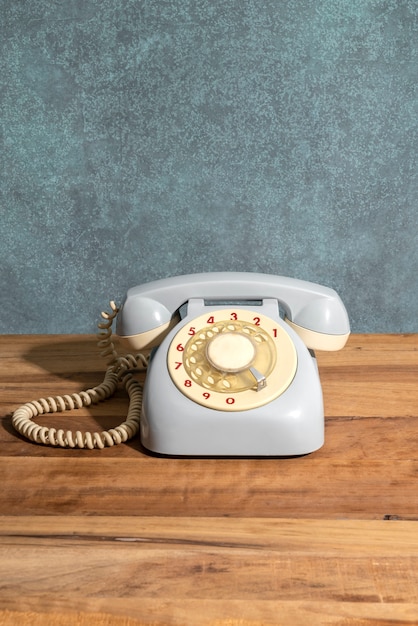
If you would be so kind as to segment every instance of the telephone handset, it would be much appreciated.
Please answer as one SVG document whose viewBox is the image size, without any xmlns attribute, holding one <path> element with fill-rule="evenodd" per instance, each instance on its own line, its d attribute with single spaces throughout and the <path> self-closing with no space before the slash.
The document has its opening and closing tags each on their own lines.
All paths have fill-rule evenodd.
<svg viewBox="0 0 418 626">
<path fill-rule="evenodd" d="M 139 430 L 142 444 L 150 451 L 170 455 L 211 456 L 286 456 L 306 454 L 321 447 L 324 440 L 324 419 L 322 393 L 314 350 L 339 350 L 344 346 L 350 333 L 349 320 L 344 306 L 336 292 L 320 285 L 291 278 L 252 273 L 219 272 L 188 275 L 159 280 L 130 289 L 120 310 L 112 303 L 112 314 L 103 313 L 101 345 L 114 358 L 102 384 L 93 389 L 70 396 L 42 399 L 19 408 L 12 418 L 16 429 L 34 442 L 75 447 L 102 447 L 125 441 Z M 124 382 L 131 399 L 128 418 L 121 426 L 102 433 L 71 433 L 38 426 L 32 421 L 39 413 L 75 408 L 105 399 L 114 393 L 119 381 Z M 117 317 L 116 332 L 130 347 L 142 353 L 119 358 L 111 340 L 111 324 Z M 144 352 L 150 355 L 144 393 L 130 371 L 145 361 Z"/>
<path fill-rule="evenodd" d="M 161 280 L 129 289 L 117 321 L 117 334 L 136 350 L 155 349 L 151 358 L 145 386 L 141 420 L 141 440 L 145 447 L 155 452 L 177 455 L 296 455 L 311 452 L 323 445 L 324 425 L 322 394 L 315 357 L 308 349 L 337 350 L 344 346 L 350 333 L 348 317 L 344 306 L 335 291 L 309 282 L 265 274 L 221 272 L 189 275 Z M 186 302 L 188 312 L 179 320 L 179 310 Z M 284 321 L 280 314 L 279 305 L 285 311 Z"/>
<path fill-rule="evenodd" d="M 117 334 L 127 338 L 132 348 L 143 349 L 159 344 L 171 326 L 173 318 L 180 307 L 191 298 L 202 298 L 213 302 L 225 300 L 254 301 L 269 298 L 276 299 L 285 310 L 287 321 L 311 349 L 338 350 L 344 346 L 350 332 L 348 317 L 343 303 L 334 290 L 307 281 L 258 273 L 231 272 L 192 274 L 155 281 L 129 289 L 117 322 Z"/>
</svg>

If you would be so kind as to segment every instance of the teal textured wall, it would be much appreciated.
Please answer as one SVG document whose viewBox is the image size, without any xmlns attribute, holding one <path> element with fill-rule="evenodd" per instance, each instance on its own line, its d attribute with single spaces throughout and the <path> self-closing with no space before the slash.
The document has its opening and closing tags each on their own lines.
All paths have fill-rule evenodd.
<svg viewBox="0 0 418 626">
<path fill-rule="evenodd" d="M 1 212 L 0 223 L 1 303 L 0 332 L 91 332 L 109 298 L 121 299 L 127 287 L 153 279 L 198 271 L 225 270 L 253 271 L 289 275 L 335 287 L 347 305 L 354 332 L 418 332 L 417 158 L 418 3 L 414 0 L 30 0 L 1 1 Z"/>
</svg>

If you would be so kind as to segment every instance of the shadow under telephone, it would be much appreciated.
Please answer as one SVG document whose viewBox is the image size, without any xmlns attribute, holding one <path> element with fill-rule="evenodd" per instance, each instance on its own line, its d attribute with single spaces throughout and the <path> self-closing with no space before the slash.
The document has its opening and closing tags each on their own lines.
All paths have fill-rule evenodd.
<svg viewBox="0 0 418 626">
<path fill-rule="evenodd" d="M 340 350 L 345 344 L 350 332 L 348 316 L 342 301 L 334 290 L 310 282 L 273 275 L 250 273 L 220 272 L 188 275 L 155 281 L 130 289 L 120 310 L 111 302 L 112 313 L 102 313 L 100 344 L 103 354 L 112 357 L 102 384 L 77 394 L 43 398 L 27 403 L 15 411 L 12 419 L 15 429 L 34 442 L 63 447 L 101 448 L 123 442 L 140 432 L 141 442 L 150 451 L 168 455 L 201 456 L 290 456 L 310 453 L 322 446 L 324 441 L 324 415 L 322 393 L 314 350 Z M 130 397 L 130 408 L 125 422 L 113 429 L 97 433 L 72 432 L 39 426 L 33 420 L 37 415 L 80 408 L 110 397 L 122 382 Z M 112 324 L 116 317 L 116 334 L 137 354 L 117 355 L 112 340 Z M 144 391 L 132 373 L 139 367 L 148 367 Z"/>
</svg>

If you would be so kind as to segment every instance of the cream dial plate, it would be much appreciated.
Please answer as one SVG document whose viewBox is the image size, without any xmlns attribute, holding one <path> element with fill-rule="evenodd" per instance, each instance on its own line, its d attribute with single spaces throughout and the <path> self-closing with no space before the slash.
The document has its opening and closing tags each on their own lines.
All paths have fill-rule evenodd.
<svg viewBox="0 0 418 626">
<path fill-rule="evenodd" d="M 296 372 L 297 362 L 296 350 L 288 333 L 276 320 L 252 310 L 234 308 L 213 310 L 191 320 L 180 329 L 171 342 L 167 355 L 169 372 L 173 381 L 181 392 L 195 402 L 213 409 L 228 411 L 239 411 L 255 408 L 272 401 L 285 391 L 292 381 Z"/>
</svg>

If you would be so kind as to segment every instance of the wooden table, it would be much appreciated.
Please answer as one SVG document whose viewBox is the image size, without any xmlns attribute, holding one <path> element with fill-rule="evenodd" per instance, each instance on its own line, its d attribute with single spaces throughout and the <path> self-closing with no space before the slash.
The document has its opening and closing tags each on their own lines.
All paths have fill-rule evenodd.
<svg viewBox="0 0 418 626">
<path fill-rule="evenodd" d="M 326 412 L 326 444 L 321 450 L 305 457 L 289 459 L 171 459 L 145 453 L 137 440 L 104 450 L 73 450 L 42 447 L 22 439 L 13 431 L 10 413 L 22 403 L 39 397 L 77 391 L 101 382 L 105 363 L 97 356 L 94 336 L 4 336 L 0 338 L 0 466 L 1 470 L 0 523 L 0 624 L 185 624 L 189 625 L 276 624 L 418 624 L 418 335 L 353 335 L 343 352 L 318 354 Z M 41 423 L 70 427 L 107 428 L 122 421 L 128 405 L 122 390 L 111 400 L 94 407 L 37 420 Z"/>
</svg>

